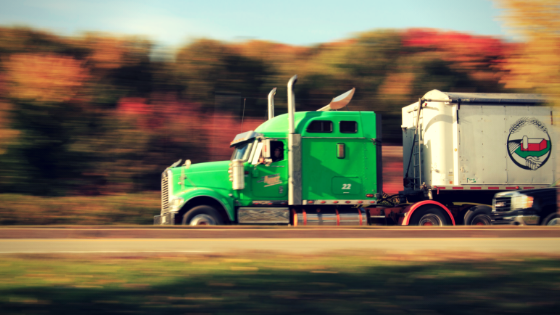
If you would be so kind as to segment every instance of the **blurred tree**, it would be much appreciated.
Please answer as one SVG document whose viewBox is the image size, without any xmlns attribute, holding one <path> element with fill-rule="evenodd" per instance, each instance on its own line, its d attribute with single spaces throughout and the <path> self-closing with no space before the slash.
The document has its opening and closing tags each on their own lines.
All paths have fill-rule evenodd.
<svg viewBox="0 0 560 315">
<path fill-rule="evenodd" d="M 0 35 L 0 54 L 4 54 L 0 70 L 5 80 L 2 105 L 12 113 L 8 116 L 6 110 L 0 112 L 0 120 L 9 122 L 19 135 L 2 148 L 2 158 L 0 162 L 0 183 L 2 191 L 21 192 L 48 195 L 56 195 L 79 192 L 92 193 L 111 190 L 115 192 L 141 188 L 133 182 L 136 177 L 152 168 L 141 167 L 148 143 L 154 135 L 133 125 L 126 117 L 116 116 L 114 112 L 119 99 L 128 95 L 146 95 L 152 92 L 154 68 L 149 62 L 150 44 L 146 41 L 134 39 L 120 39 L 89 34 L 85 37 L 72 40 L 62 39 L 47 34 L 18 29 L 12 29 Z M 114 165 L 127 165 L 120 169 Z"/>
<path fill-rule="evenodd" d="M 230 108 L 215 108 L 215 93 L 236 93 L 240 95 L 240 99 L 247 99 L 245 115 L 264 115 L 266 107 L 257 106 L 256 101 L 260 98 L 266 98 L 266 94 L 260 93 L 265 82 L 266 78 L 273 74 L 262 59 L 242 55 L 235 47 L 211 40 L 201 39 L 183 48 L 178 52 L 176 60 L 176 68 L 181 81 L 185 87 L 185 98 L 203 104 L 203 110 L 231 112 L 236 115 L 241 115 L 241 103 L 232 104 Z"/>
<path fill-rule="evenodd" d="M 560 91 L 560 2 L 556 0 L 498 0 L 497 2 L 505 11 L 504 17 L 507 25 L 513 33 L 517 35 L 524 41 L 508 58 L 503 68 L 511 72 L 503 79 L 507 87 L 535 91 L 551 95 L 556 98 L 556 104 L 560 105 L 557 97 Z"/>
<path fill-rule="evenodd" d="M 13 126 L 20 131 L 17 143 L 10 146 L 5 157 L 2 161 L 2 170 L 7 180 L 2 181 L 9 187 L 4 187 L 4 191 L 12 191 L 42 194 L 60 194 L 70 187 L 79 175 L 88 169 L 87 165 L 96 154 L 96 148 L 91 147 L 96 140 L 97 114 L 88 111 L 84 105 L 87 101 L 85 87 L 89 74 L 82 62 L 71 57 L 57 54 L 25 53 L 21 54 L 13 54 L 4 64 L 9 89 L 8 98 L 12 105 Z"/>
</svg>

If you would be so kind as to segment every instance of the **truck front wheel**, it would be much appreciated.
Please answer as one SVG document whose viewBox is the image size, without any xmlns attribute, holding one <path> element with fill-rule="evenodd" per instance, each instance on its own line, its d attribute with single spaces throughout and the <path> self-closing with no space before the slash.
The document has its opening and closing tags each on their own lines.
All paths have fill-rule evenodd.
<svg viewBox="0 0 560 315">
<path fill-rule="evenodd" d="M 450 224 L 447 216 L 441 208 L 434 206 L 425 206 L 420 208 L 413 213 L 409 223 L 409 225 L 430 226 L 441 226 Z"/>
<path fill-rule="evenodd" d="M 219 225 L 224 224 L 221 217 L 217 210 L 210 206 L 205 205 L 201 205 L 193 208 L 186 212 L 183 216 L 182 225 Z"/>
</svg>

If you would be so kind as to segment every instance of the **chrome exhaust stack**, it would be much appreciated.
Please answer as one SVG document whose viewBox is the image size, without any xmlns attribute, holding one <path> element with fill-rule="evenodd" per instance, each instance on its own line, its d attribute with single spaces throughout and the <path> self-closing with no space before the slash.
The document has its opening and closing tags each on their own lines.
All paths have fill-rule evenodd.
<svg viewBox="0 0 560 315">
<path fill-rule="evenodd" d="M 289 81 L 287 85 L 288 91 L 288 117 L 289 121 L 288 144 L 289 171 L 288 188 L 288 201 L 289 205 L 302 205 L 301 167 L 301 135 L 296 133 L 295 132 L 294 120 L 295 112 L 295 96 L 293 91 L 293 87 L 297 80 L 297 75 L 294 75 Z"/>
<path fill-rule="evenodd" d="M 288 91 L 288 105 L 289 127 L 289 134 L 295 134 L 294 123 L 295 101 L 295 96 L 293 90 L 293 86 L 296 84 L 297 80 L 297 75 L 294 75 L 289 81 L 287 85 Z"/>
<path fill-rule="evenodd" d="M 276 93 L 276 87 L 269 92 L 268 97 L 268 120 L 274 118 L 274 97 Z"/>
</svg>

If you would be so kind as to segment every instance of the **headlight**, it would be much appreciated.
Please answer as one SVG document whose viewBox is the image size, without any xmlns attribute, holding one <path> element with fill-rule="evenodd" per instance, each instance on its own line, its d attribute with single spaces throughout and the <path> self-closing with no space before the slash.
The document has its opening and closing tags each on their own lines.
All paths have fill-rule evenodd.
<svg viewBox="0 0 560 315">
<path fill-rule="evenodd" d="M 511 202 L 511 210 L 516 210 L 523 209 L 532 208 L 533 204 L 533 197 L 524 195 L 518 195 L 520 196 L 516 196 L 512 197 Z"/>
<path fill-rule="evenodd" d="M 172 211 L 175 211 L 179 209 L 179 208 L 183 203 L 184 199 L 182 198 L 175 198 L 170 201 L 170 207 Z"/>
<path fill-rule="evenodd" d="M 506 202 L 502 201 L 498 202 L 496 202 L 495 206 L 496 208 L 501 207 L 505 207 L 507 205 Z"/>
</svg>

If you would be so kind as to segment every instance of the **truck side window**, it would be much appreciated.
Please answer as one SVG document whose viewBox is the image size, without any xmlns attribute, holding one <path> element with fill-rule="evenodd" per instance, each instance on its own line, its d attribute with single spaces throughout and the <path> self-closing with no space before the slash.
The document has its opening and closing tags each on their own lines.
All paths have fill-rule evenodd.
<svg viewBox="0 0 560 315">
<path fill-rule="evenodd" d="M 343 133 L 357 133 L 358 131 L 358 127 L 357 122 L 353 121 L 341 121 L 340 124 L 340 132 Z"/>
<path fill-rule="evenodd" d="M 331 133 L 333 130 L 333 125 L 332 121 L 315 120 L 310 123 L 307 128 L 307 132 L 314 133 Z"/>
<path fill-rule="evenodd" d="M 272 162 L 275 162 L 284 160 L 284 145 L 282 141 L 271 141 L 271 154 Z"/>
</svg>

